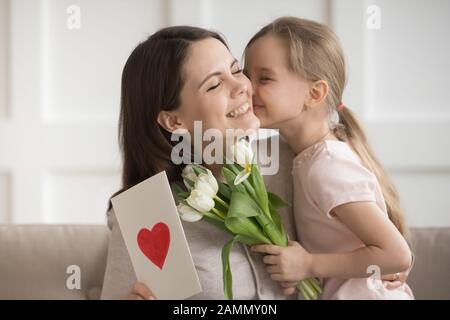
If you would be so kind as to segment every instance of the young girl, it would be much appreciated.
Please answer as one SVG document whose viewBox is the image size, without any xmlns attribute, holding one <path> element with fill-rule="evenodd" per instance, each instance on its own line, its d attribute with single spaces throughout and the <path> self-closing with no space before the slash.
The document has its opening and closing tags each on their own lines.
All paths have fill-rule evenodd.
<svg viewBox="0 0 450 320">
<path fill-rule="evenodd" d="M 253 246 L 252 250 L 266 254 L 264 261 L 272 279 L 291 291 L 300 280 L 311 277 L 318 277 L 322 282 L 323 294 L 321 299 L 414 299 L 409 287 L 404 284 L 393 289 L 386 286 L 380 276 L 388 274 L 397 274 L 410 268 L 412 261 L 411 252 L 404 237 L 406 229 L 397 194 L 385 171 L 368 145 L 364 132 L 350 109 L 341 102 L 346 79 L 343 53 L 337 37 L 328 27 L 312 21 L 284 16 L 261 29 L 250 41 L 245 52 L 245 71 L 252 82 L 254 90 L 254 109 L 263 127 L 277 128 L 296 154 L 293 163 L 294 195 L 294 212 L 299 243 L 291 241 L 287 248 L 270 245 Z"/>
</svg>

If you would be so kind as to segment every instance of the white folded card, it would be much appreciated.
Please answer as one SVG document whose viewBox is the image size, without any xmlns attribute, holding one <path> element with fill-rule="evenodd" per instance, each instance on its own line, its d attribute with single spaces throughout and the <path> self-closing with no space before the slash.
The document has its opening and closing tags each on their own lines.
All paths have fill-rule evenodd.
<svg viewBox="0 0 450 320">
<path fill-rule="evenodd" d="M 148 286 L 152 291 L 157 299 L 184 299 L 202 291 L 202 290 L 175 203 L 165 171 L 151 177 L 111 199 L 118 222 L 138 280 Z"/>
</svg>

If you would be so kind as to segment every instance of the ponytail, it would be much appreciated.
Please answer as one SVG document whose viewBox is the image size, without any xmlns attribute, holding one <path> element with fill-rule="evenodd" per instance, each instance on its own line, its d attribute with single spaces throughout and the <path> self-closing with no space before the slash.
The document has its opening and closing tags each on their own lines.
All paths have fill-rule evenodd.
<svg viewBox="0 0 450 320">
<path fill-rule="evenodd" d="M 380 185 L 386 205 L 389 218 L 403 236 L 407 236 L 407 230 L 404 215 L 400 205 L 400 201 L 398 193 L 395 187 L 391 181 L 385 169 L 375 155 L 369 144 L 361 125 L 352 111 L 349 108 L 345 107 L 338 111 L 339 115 L 339 123 L 334 130 L 336 137 L 340 140 L 348 143 L 356 154 L 359 156 L 362 161 L 363 165 L 375 175 Z"/>
</svg>

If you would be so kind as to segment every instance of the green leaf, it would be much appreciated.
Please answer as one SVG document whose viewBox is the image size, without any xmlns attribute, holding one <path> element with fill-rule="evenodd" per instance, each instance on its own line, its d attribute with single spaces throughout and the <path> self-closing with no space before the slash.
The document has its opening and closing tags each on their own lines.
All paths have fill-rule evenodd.
<svg viewBox="0 0 450 320">
<path fill-rule="evenodd" d="M 252 218 L 241 218 L 227 217 L 225 220 L 225 225 L 232 233 L 245 236 L 255 240 L 256 242 L 261 243 L 271 244 L 271 242 L 257 222 Z"/>
<path fill-rule="evenodd" d="M 232 235 L 234 234 L 225 226 L 224 221 L 221 220 L 217 218 L 213 215 L 204 215 L 204 219 L 209 220 L 207 221 L 213 224 L 220 229 Z"/>
<path fill-rule="evenodd" d="M 192 168 L 195 174 L 198 176 L 203 173 L 207 173 L 206 169 L 202 167 L 197 165 L 193 165 Z"/>
<path fill-rule="evenodd" d="M 239 235 L 235 235 L 230 241 L 226 243 L 222 249 L 222 261 L 223 281 L 223 285 L 225 297 L 230 300 L 234 299 L 233 298 L 232 281 L 232 275 L 229 258 L 231 250 L 238 236 Z"/>
<path fill-rule="evenodd" d="M 263 212 L 269 213 L 269 206 L 268 195 L 266 190 L 264 181 L 261 175 L 257 166 L 258 165 L 252 164 L 252 171 L 251 176 L 252 184 L 256 194 L 259 204 L 263 210 Z"/>
<path fill-rule="evenodd" d="M 231 191 L 228 185 L 222 182 L 218 181 L 219 191 L 218 191 L 226 200 L 230 200 L 231 198 Z"/>
<path fill-rule="evenodd" d="M 235 235 L 230 241 L 226 243 L 222 249 L 222 254 L 221 252 L 222 260 L 223 282 L 223 286 L 225 297 L 229 300 L 233 300 L 232 277 L 232 273 L 230 263 L 230 254 L 235 242 L 241 242 L 245 244 L 250 245 L 258 244 L 261 243 L 245 236 L 239 235 Z"/>
<path fill-rule="evenodd" d="M 257 216 L 261 214 L 260 208 L 248 194 L 238 191 L 232 192 L 229 210 L 228 211 L 227 217 L 243 218 Z"/>
<path fill-rule="evenodd" d="M 223 167 L 222 170 L 223 175 L 225 178 L 227 182 L 229 188 L 230 188 L 232 192 L 237 191 L 241 192 L 245 192 L 245 187 L 242 185 L 234 185 L 234 181 L 236 176 L 236 174 L 226 167 Z"/>
<path fill-rule="evenodd" d="M 285 230 L 283 222 L 277 210 L 272 204 L 273 203 L 269 203 L 269 209 L 273 223 L 275 223 L 276 226 L 281 234 L 285 234 Z M 286 240 L 287 242 L 287 237 Z"/>
<path fill-rule="evenodd" d="M 265 235 L 270 239 L 271 243 L 280 246 L 286 246 L 287 244 L 287 238 L 286 234 L 278 229 L 277 225 L 273 222 L 271 218 L 268 217 L 264 214 L 263 214 L 256 217 L 255 218 L 258 222 L 264 232 Z"/>
<path fill-rule="evenodd" d="M 276 209 L 282 208 L 284 207 L 288 207 L 289 205 L 287 202 L 277 195 L 271 192 L 267 192 L 269 201 L 273 206 Z"/>
<path fill-rule="evenodd" d="M 270 192 L 268 192 L 269 204 L 269 209 L 271 216 L 272 220 L 276 225 L 281 234 L 286 234 L 284 225 L 280 215 L 278 211 L 278 209 L 288 206 L 290 205 L 282 199 L 282 198 L 275 194 Z M 286 236 L 286 243 L 287 241 L 287 234 Z"/>
<path fill-rule="evenodd" d="M 246 245 L 252 245 L 261 244 L 261 242 L 258 242 L 260 241 L 251 237 L 248 237 L 244 235 L 238 235 L 238 237 L 236 241 L 238 241 Z"/>
<path fill-rule="evenodd" d="M 181 199 L 187 199 L 185 198 L 189 197 L 189 193 L 181 188 L 177 183 L 173 183 L 172 185 L 172 189 L 175 194 Z"/>
<path fill-rule="evenodd" d="M 190 189 L 194 188 L 195 184 L 194 181 L 193 181 L 186 177 L 185 178 L 184 176 L 183 181 L 189 185 L 189 189 Z"/>
</svg>

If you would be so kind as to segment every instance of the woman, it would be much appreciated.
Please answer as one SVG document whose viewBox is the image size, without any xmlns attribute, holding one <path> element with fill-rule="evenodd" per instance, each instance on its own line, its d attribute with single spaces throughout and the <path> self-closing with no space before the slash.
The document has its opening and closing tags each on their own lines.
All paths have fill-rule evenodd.
<svg viewBox="0 0 450 320">
<path fill-rule="evenodd" d="M 178 129 L 186 129 L 193 135 L 194 120 L 202 121 L 203 131 L 213 127 L 224 133 L 226 129 L 258 129 L 259 121 L 253 113 L 251 83 L 243 74 L 236 59 L 231 55 L 225 42 L 219 34 L 195 27 L 178 26 L 162 29 L 137 46 L 130 56 L 123 70 L 119 135 L 123 161 L 123 191 L 165 169 L 170 182 L 179 181 L 182 167 L 171 163 L 171 153 L 174 142 L 170 139 L 171 133 Z M 222 246 L 229 240 L 229 235 L 204 220 L 194 223 L 182 223 L 203 290 L 192 299 L 223 299 L 221 252 Z M 133 299 L 148 299 L 154 297 L 148 287 L 138 283 L 113 210 L 110 205 L 108 212 L 108 226 L 112 229 L 102 297 L 108 299 L 126 298 Z M 266 274 L 260 254 L 251 253 L 244 245 L 237 245 L 231 254 L 234 282 L 234 299 L 276 299 L 285 298 L 281 288 Z M 276 181 L 268 183 L 268 189 L 274 189 L 288 200 L 291 190 L 290 175 L 287 171 Z M 289 237 L 294 238 L 290 212 L 281 211 Z M 220 166 L 209 167 L 215 174 L 219 174 Z"/>
</svg>

